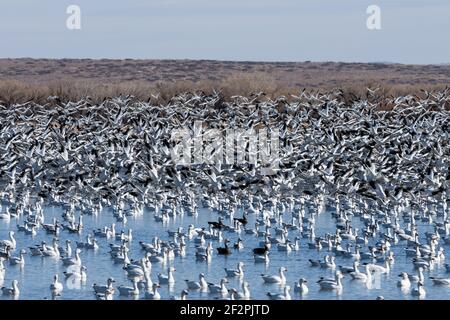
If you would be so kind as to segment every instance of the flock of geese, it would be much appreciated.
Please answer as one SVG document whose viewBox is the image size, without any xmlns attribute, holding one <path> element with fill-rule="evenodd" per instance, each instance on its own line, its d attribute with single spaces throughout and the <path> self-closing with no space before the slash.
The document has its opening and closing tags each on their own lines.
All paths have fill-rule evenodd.
<svg viewBox="0 0 450 320">
<path fill-rule="evenodd" d="M 209 275 L 201 272 L 196 279 L 176 279 L 177 259 L 194 259 L 199 262 L 211 263 L 214 256 L 247 252 L 253 263 L 270 263 L 272 251 L 310 253 L 318 258 L 309 260 L 310 267 L 333 272 L 334 276 L 316 278 L 314 288 L 302 275 L 302 270 L 292 271 L 300 275 L 297 283 L 287 283 L 284 266 L 258 277 L 261 282 L 280 285 L 280 291 L 265 293 L 268 299 L 287 300 L 294 296 L 305 296 L 312 290 L 331 290 L 342 293 L 344 276 L 368 286 L 375 284 L 380 275 L 389 274 L 396 257 L 393 249 L 402 252 L 415 272 L 405 270 L 399 274 L 398 286 L 413 296 L 422 298 L 426 296 L 426 284 L 450 287 L 450 277 L 427 277 L 427 273 L 436 268 L 450 268 L 445 262 L 445 248 L 450 245 L 450 220 L 447 215 L 450 195 L 450 95 L 446 90 L 441 92 L 426 92 L 422 95 L 380 99 L 372 90 L 365 99 L 345 96 L 341 91 L 326 93 L 302 93 L 289 102 L 284 96 L 271 101 L 261 93 L 224 101 L 219 94 L 181 94 L 173 97 L 167 105 L 156 105 L 151 102 L 136 101 L 131 97 L 115 97 L 94 104 L 88 97 L 82 101 L 65 103 L 53 96 L 45 106 L 32 103 L 0 106 L 0 220 L 11 221 L 8 237 L 0 242 L 0 281 L 15 264 L 26 268 L 26 258 L 53 257 L 66 269 L 62 274 L 54 274 L 48 289 L 53 297 L 64 296 L 64 279 L 89 282 L 89 271 L 82 262 L 84 252 L 108 245 L 112 264 L 121 264 L 131 283 L 117 286 L 113 277 L 106 277 L 105 283 L 92 283 L 93 299 L 111 299 L 116 295 L 148 299 L 186 299 L 193 290 L 205 292 L 218 299 L 252 299 L 251 284 L 245 275 L 248 262 L 239 261 L 235 269 L 226 268 L 219 283 L 208 282 Z M 259 163 L 225 163 L 182 165 L 173 162 L 171 154 L 177 143 L 171 139 L 171 132 L 182 127 L 193 128 L 194 122 L 199 120 L 208 125 L 204 130 L 217 129 L 223 132 L 230 128 L 278 128 L 280 133 L 279 169 L 270 175 L 263 175 Z M 208 224 L 168 230 L 166 238 L 148 234 L 145 238 L 135 239 L 131 229 L 119 232 L 117 225 L 126 226 L 127 219 L 151 211 L 155 223 L 169 224 L 180 215 L 198 217 L 200 208 L 207 208 L 213 215 Z M 82 217 L 101 214 L 104 208 L 110 208 L 116 222 L 111 225 L 87 229 Z M 48 241 L 20 248 L 16 241 L 17 232 L 31 238 L 37 234 L 47 234 Z M 158 289 L 181 280 L 187 285 L 178 296 L 162 297 Z M 319 234 L 318 215 L 328 215 L 333 223 L 333 232 Z M 1 289 L 3 295 L 19 298 L 21 286 L 17 279 Z M 62 207 L 62 216 L 49 221 L 44 208 L 49 205 Z M 154 274 L 151 267 L 156 264 L 167 266 L 166 273 Z M 229 278 L 240 278 L 240 288 L 228 288 Z M 137 252 L 129 249 L 131 241 L 139 241 L 141 251 Z M 68 234 L 79 235 L 83 241 L 72 243 Z M 250 239 L 259 240 L 259 246 L 248 247 Z M 347 266 L 336 262 L 348 260 Z"/>
</svg>

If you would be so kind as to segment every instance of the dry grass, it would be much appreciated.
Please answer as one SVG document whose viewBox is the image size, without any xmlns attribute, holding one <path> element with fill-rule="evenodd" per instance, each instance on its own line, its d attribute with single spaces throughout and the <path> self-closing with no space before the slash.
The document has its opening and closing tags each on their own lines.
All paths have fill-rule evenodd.
<svg viewBox="0 0 450 320">
<path fill-rule="evenodd" d="M 0 101 L 7 104 L 31 101 L 42 103 L 50 96 L 58 96 L 63 100 L 74 101 L 89 96 L 95 101 L 100 101 L 106 98 L 121 95 L 132 95 L 141 100 L 165 103 L 173 96 L 184 91 L 210 93 L 215 90 L 222 92 L 223 97 L 227 99 L 234 95 L 246 95 L 262 91 L 272 98 L 281 95 L 288 97 L 292 94 L 297 94 L 304 89 L 312 91 L 327 91 L 341 88 L 347 95 L 364 96 L 367 87 L 380 87 L 381 96 L 392 96 L 408 94 L 418 94 L 422 90 L 433 91 L 445 88 L 450 82 L 450 66 L 421 66 L 393 64 L 389 65 L 382 64 L 314 63 L 310 62 L 296 63 L 240 62 L 177 60 L 96 60 L 0 59 Z"/>
</svg>

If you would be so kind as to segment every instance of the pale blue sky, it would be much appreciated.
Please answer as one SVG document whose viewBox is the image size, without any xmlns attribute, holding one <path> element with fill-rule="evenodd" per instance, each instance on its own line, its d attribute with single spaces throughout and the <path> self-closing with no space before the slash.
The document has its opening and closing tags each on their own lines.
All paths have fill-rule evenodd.
<svg viewBox="0 0 450 320">
<path fill-rule="evenodd" d="M 201 59 L 275 61 L 339 61 L 425 63 L 450 63 L 450 0 L 256 0 L 132 0 L 122 1 L 86 0 L 0 0 L 0 57 L 6 58 L 23 57 L 46 58 L 124 58 Z M 382 12 L 382 30 L 372 32 L 366 28 L 366 8 L 372 4 L 380 5 Z M 82 29 L 74 31 L 66 29 L 66 7 L 71 4 L 80 5 L 82 12 Z"/>
</svg>

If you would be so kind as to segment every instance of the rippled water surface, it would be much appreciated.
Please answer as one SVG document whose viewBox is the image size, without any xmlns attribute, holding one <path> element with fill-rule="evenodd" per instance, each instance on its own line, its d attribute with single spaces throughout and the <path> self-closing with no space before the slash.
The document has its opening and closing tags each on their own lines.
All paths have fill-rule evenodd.
<svg viewBox="0 0 450 320">
<path fill-rule="evenodd" d="M 347 275 L 343 280 L 343 292 L 339 295 L 334 292 L 320 291 L 316 281 L 322 276 L 333 276 L 333 270 L 311 267 L 308 259 L 322 259 L 328 250 L 309 250 L 307 245 L 308 239 L 301 238 L 301 249 L 296 252 L 280 252 L 273 248 L 270 254 L 269 264 L 255 264 L 251 249 L 258 246 L 263 239 L 241 232 L 245 248 L 240 251 L 236 250 L 229 256 L 218 256 L 215 251 L 211 263 L 195 261 L 195 242 L 187 240 L 187 249 L 185 258 L 177 257 L 168 264 L 176 267 L 174 287 L 163 286 L 160 290 L 163 300 L 173 295 L 179 296 L 182 289 L 186 288 L 184 279 L 198 280 L 198 273 L 205 272 L 207 281 L 217 283 L 225 276 L 224 267 L 235 268 L 238 261 L 244 261 L 245 278 L 250 284 L 251 296 L 255 299 L 266 299 L 266 292 L 281 292 L 282 288 L 276 284 L 264 284 L 260 276 L 261 273 L 277 274 L 280 266 L 287 267 L 287 284 L 293 287 L 295 281 L 302 277 L 308 279 L 309 293 L 302 299 L 374 299 L 381 294 L 387 299 L 413 299 L 409 291 L 403 292 L 397 287 L 398 275 L 401 271 L 415 272 L 410 258 L 404 255 L 405 242 L 400 242 L 392 247 L 395 257 L 391 272 L 381 276 L 380 286 L 373 286 L 370 290 L 362 283 L 353 280 Z M 64 281 L 63 273 L 66 269 L 59 260 L 49 257 L 30 256 L 28 247 L 44 241 L 51 245 L 52 236 L 45 233 L 43 229 L 39 229 L 37 235 L 33 237 L 17 231 L 16 224 L 22 222 L 12 218 L 10 221 L 0 220 L 0 239 L 8 239 L 8 230 L 15 230 L 18 248 L 12 254 L 16 256 L 21 248 L 28 249 L 23 268 L 5 263 L 6 273 L 2 286 L 10 286 L 13 279 L 19 280 L 20 299 L 51 299 L 49 286 L 54 274 L 58 273 Z M 82 264 L 88 268 L 88 277 L 85 283 L 63 281 L 64 289 L 60 299 L 95 299 L 92 287 L 93 283 L 105 284 L 108 277 L 112 277 L 116 280 L 115 287 L 122 284 L 131 286 L 122 265 L 113 263 L 109 253 L 109 243 L 118 241 L 99 238 L 99 250 L 83 250 L 81 256 Z M 166 224 L 155 222 L 152 212 L 145 210 L 141 216 L 129 217 L 127 224 L 116 223 L 116 231 L 132 229 L 133 233 L 129 255 L 130 259 L 140 259 L 144 254 L 138 241 L 150 242 L 154 236 L 158 236 L 163 240 L 168 240 L 167 230 L 174 230 L 181 225 L 186 231 L 188 224 L 194 224 L 196 228 L 206 226 L 209 220 L 217 221 L 217 215 L 204 208 L 199 210 L 198 217 L 180 216 Z M 110 209 L 104 209 L 98 216 L 84 215 L 84 230 L 80 235 L 70 234 L 64 230 L 60 234 L 60 245 L 64 245 L 65 239 L 71 239 L 74 245 L 76 241 L 85 241 L 86 234 L 116 221 Z M 450 287 L 434 286 L 429 279 L 429 275 L 450 277 L 442 263 L 435 265 L 433 270 L 425 272 L 426 299 L 450 299 Z M 335 233 L 335 223 L 328 211 L 319 215 L 316 222 L 316 236 L 328 233 Z M 52 216 L 61 219 L 62 209 L 48 206 L 44 210 L 46 223 L 50 223 Z M 153 281 L 157 281 L 157 273 L 167 271 L 167 265 L 153 263 L 151 274 Z M 188 299 L 215 299 L 213 295 L 190 290 Z M 418 221 L 419 232 L 423 235 L 424 231 L 432 231 L 432 227 L 426 223 Z M 352 266 L 352 260 L 337 256 L 335 264 Z M 230 278 L 227 287 L 241 290 L 239 280 Z M 224 236 L 235 242 L 239 235 L 225 232 Z M 353 227 L 361 226 L 358 217 L 353 217 Z M 290 231 L 288 238 L 293 240 L 298 231 Z M 249 226 L 254 227 L 254 217 L 249 215 Z M 119 297 L 117 289 L 113 299 L 129 299 Z M 292 291 L 292 299 L 301 298 Z M 289 221 L 289 215 L 285 215 L 285 221 Z M 218 242 L 214 242 L 214 247 L 218 246 Z M 0 295 L 0 299 L 8 298 Z M 368 251 L 366 246 L 362 251 Z M 365 270 L 361 265 L 360 270 Z"/>
</svg>

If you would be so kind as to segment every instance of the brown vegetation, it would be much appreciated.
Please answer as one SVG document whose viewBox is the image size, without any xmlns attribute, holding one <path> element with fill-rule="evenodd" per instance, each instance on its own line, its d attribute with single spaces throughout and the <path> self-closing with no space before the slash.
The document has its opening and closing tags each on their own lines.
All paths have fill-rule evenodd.
<svg viewBox="0 0 450 320">
<path fill-rule="evenodd" d="M 43 59 L 0 59 L 0 101 L 7 103 L 17 103 L 29 101 L 44 102 L 48 96 L 58 96 L 65 100 L 77 100 L 88 95 L 95 101 L 122 94 L 130 94 L 142 100 L 166 101 L 175 94 L 185 91 L 203 91 L 208 94 L 214 90 L 220 90 L 225 98 L 235 95 L 247 95 L 254 92 L 264 91 L 270 97 L 282 95 L 298 94 L 302 90 L 330 90 L 340 88 L 349 93 L 362 94 L 367 87 L 380 87 L 384 95 L 414 94 L 424 90 L 439 90 L 450 84 L 450 66 L 442 65 L 414 65 L 363 63 L 263 62 L 235 62 L 200 60 L 119 60 L 63 59 L 59 60 Z"/>
</svg>

